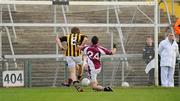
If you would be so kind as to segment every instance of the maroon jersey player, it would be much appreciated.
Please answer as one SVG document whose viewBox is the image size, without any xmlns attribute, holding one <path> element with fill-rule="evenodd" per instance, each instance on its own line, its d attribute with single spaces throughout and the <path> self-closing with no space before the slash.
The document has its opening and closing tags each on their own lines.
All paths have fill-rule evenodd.
<svg viewBox="0 0 180 101">
<path fill-rule="evenodd" d="M 93 36 L 91 40 L 92 45 L 84 46 L 80 46 L 81 50 L 84 51 L 84 52 L 87 56 L 88 71 L 90 82 L 91 80 L 91 86 L 93 90 L 100 91 L 111 91 L 113 90 L 109 87 L 104 87 L 100 85 L 98 85 L 97 79 L 97 75 L 100 73 L 102 66 L 101 68 L 101 63 L 100 58 L 101 54 L 112 55 L 116 52 L 116 46 L 115 44 L 112 50 L 109 50 L 105 48 L 100 45 L 99 46 L 98 40 L 99 40 L 97 36 Z"/>
</svg>

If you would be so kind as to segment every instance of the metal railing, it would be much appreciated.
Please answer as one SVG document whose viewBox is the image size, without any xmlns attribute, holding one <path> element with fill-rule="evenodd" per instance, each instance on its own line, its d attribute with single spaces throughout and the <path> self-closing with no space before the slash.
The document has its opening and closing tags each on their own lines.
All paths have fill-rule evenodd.
<svg viewBox="0 0 180 101">
<path fill-rule="evenodd" d="M 0 61 L 4 64 L 3 66 L 3 70 L 14 70 L 14 68 L 12 66 L 10 69 L 10 63 L 14 63 L 13 58 L 17 58 L 17 62 L 20 64 L 18 66 L 22 68 L 18 68 L 18 70 L 20 69 L 24 70 L 25 82 L 25 87 L 30 87 L 38 85 L 41 86 L 42 83 L 35 84 L 36 82 L 34 81 L 35 79 L 42 80 L 42 81 L 47 79 L 48 78 L 52 79 L 50 80 L 48 85 L 53 87 L 58 86 L 59 86 L 59 80 L 62 82 L 67 79 L 68 75 L 67 69 L 66 67 L 66 63 L 63 59 L 63 55 L 49 54 L 45 54 L 43 55 L 5 55 L 3 61 Z M 134 78 L 131 73 L 137 73 L 137 76 L 141 78 L 139 75 L 140 75 L 138 71 L 132 72 L 134 67 L 131 67 L 130 69 L 125 65 L 126 61 L 125 58 L 138 61 L 142 58 L 142 55 L 140 54 L 126 54 L 128 55 L 120 54 L 115 54 L 117 55 L 106 56 L 108 55 L 102 56 L 102 67 L 103 67 L 98 79 L 99 79 L 102 85 L 121 86 L 121 83 L 125 81 L 130 82 L 130 83 L 132 87 L 134 82 L 135 82 L 132 78 L 130 79 L 131 80 L 127 79 L 129 76 L 129 74 Z M 40 75 L 43 71 L 44 70 L 48 68 L 42 66 L 36 65 L 37 63 L 43 65 L 45 62 L 45 65 L 48 65 L 51 70 L 46 72 L 42 75 Z M 47 63 L 51 63 L 52 62 L 53 66 L 56 62 L 57 63 L 62 65 L 57 65 L 57 67 L 53 67 L 52 69 L 52 66 L 47 64 Z M 40 72 L 34 70 L 38 68 L 42 70 Z M 177 68 L 179 73 L 178 75 L 180 75 L 180 68 Z M 137 80 L 139 83 L 139 84 L 143 85 L 142 82 Z M 110 73 L 106 74 L 108 69 L 112 70 L 107 72 L 109 72 Z M 179 67 L 180 65 L 180 58 L 178 58 L 179 62 Z M 54 59 L 59 58 L 58 62 Z M 179 84 L 180 86 L 180 77 L 178 82 Z M 54 74 L 48 76 L 49 73 Z M 136 68 L 140 66 L 138 65 L 137 65 Z M 44 78 L 43 75 L 46 75 Z M 112 57 L 113 59 L 113 60 L 111 59 Z M 85 77 L 85 72 L 84 75 Z M 131 79 L 133 80 L 132 82 Z M 60 75 L 61 73 L 61 77 Z"/>
<path fill-rule="evenodd" d="M 9 30 L 5 25 L 4 29 L 5 28 L 7 34 L 10 47 L 12 55 L 14 55 L 14 51 L 11 38 Z M 1 26 L 0 29 L 0 35 L 1 33 L 0 38 L 0 45 L 1 43 L 0 48 L 0 57 L 2 57 L 2 31 L 3 33 L 2 29 L 3 31 L 3 26 Z M 10 20 L 11 23 L 15 23 L 14 22 L 12 17 L 11 8 L 10 6 L 12 6 L 8 4 L 7 6 Z M 2 18 L 3 20 L 3 6 L 5 5 L 0 5 L 0 26 L 3 22 Z M 12 30 L 14 35 L 14 39 L 16 42 L 17 37 L 16 33 L 15 26 L 12 26 Z M 14 3 L 13 5 L 14 11 L 16 11 L 16 7 Z M 0 0 L 0 3 L 4 1 L 10 1 L 8 0 Z M 15 62 L 15 67 L 17 67 L 17 65 Z M 16 61 L 15 57 L 14 60 L 15 61 Z M 12 0 L 14 1 L 16 0 Z"/>
<path fill-rule="evenodd" d="M 92 5 L 90 6 L 97 5 L 102 6 L 106 6 L 110 5 L 108 6 L 119 5 L 130 5 L 128 6 L 137 5 L 155 5 L 155 2 L 153 1 L 117 1 L 119 2 L 113 1 L 69 1 L 69 5 Z M 52 5 L 52 1 L 1 1 L 1 4 L 11 4 L 26 5 Z"/>
<path fill-rule="evenodd" d="M 46 61 L 46 59 L 50 60 L 53 59 L 53 62 L 54 61 L 58 63 L 59 62 L 64 62 L 64 64 L 66 64 L 64 60 L 64 56 L 63 55 L 49 54 L 45 54 L 43 55 L 5 55 L 3 61 L 1 62 L 8 64 L 14 62 L 12 61 L 15 57 L 17 60 L 17 62 L 23 62 L 24 65 L 23 66 L 25 74 L 25 87 L 32 87 L 32 62 L 35 58 L 35 61 L 40 60 Z M 109 55 L 104 55 L 100 58 L 102 58 L 102 63 L 108 62 L 112 62 L 116 61 L 117 62 L 115 63 L 120 62 L 120 65 L 112 65 L 112 74 L 110 82 L 109 80 L 110 85 L 114 86 L 115 78 L 116 74 L 118 74 L 117 71 L 117 69 L 121 68 L 121 80 L 118 80 L 118 82 L 124 82 L 126 80 L 125 71 L 127 70 L 127 66 L 124 64 L 127 62 L 126 58 L 133 58 L 138 59 L 136 58 L 140 58 L 143 56 L 140 54 L 114 54 L 116 55 L 107 56 Z M 59 67 L 55 67 L 53 79 L 52 85 L 54 88 L 57 84 L 58 72 Z M 101 74 L 101 83 L 104 85 L 108 85 L 106 84 L 105 84 L 107 80 L 105 78 L 104 70 L 103 68 L 107 68 L 107 66 L 105 65 L 101 65 L 103 66 Z M 62 68 L 66 68 L 64 70 L 64 78 L 63 80 L 67 79 L 68 72 L 67 71 L 66 65 L 63 65 L 66 66 Z M 6 65 L 4 70 L 10 70 L 13 68 L 7 67 L 10 65 Z M 57 61 L 54 60 L 54 59 L 59 58 L 59 60 Z M 45 62 L 48 63 L 50 62 Z M 113 62 L 112 64 L 114 64 Z M 122 67 L 119 67 L 120 66 Z"/>
<path fill-rule="evenodd" d="M 10 49 L 13 57 L 15 55 L 14 50 L 12 43 L 11 37 L 9 31 L 9 30 L 6 26 L 5 28 L 7 35 L 10 47 Z M 13 59 L 15 67 L 16 69 L 17 67 L 16 58 L 14 57 Z"/>
</svg>

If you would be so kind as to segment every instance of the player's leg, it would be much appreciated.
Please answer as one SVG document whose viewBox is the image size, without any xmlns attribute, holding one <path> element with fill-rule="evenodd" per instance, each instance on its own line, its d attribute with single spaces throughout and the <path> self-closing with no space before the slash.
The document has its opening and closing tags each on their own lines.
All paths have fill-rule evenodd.
<svg viewBox="0 0 180 101">
<path fill-rule="evenodd" d="M 76 68 L 74 67 L 69 69 L 70 71 L 70 76 L 72 80 L 74 86 L 77 90 L 79 92 L 83 92 L 83 90 L 80 85 L 80 83 L 77 79 L 76 74 Z"/>
<path fill-rule="evenodd" d="M 73 58 L 77 65 L 76 66 L 77 79 L 80 81 L 81 80 L 82 80 L 83 73 L 84 69 L 82 65 L 83 63 L 81 56 L 77 56 L 79 57 L 75 57 Z"/>
<path fill-rule="evenodd" d="M 90 80 L 90 85 L 93 90 L 99 91 L 103 91 L 104 87 L 100 85 L 98 85 L 97 78 L 97 71 L 96 73 L 94 67 L 92 67 L 88 66 L 88 77 Z"/>
<path fill-rule="evenodd" d="M 77 90 L 79 92 L 83 92 L 83 90 L 80 85 L 80 83 L 77 79 L 76 74 L 76 61 L 77 61 L 76 57 L 68 57 L 70 58 L 66 60 L 68 60 L 68 66 L 70 73 L 70 77 L 72 80 L 74 86 Z"/>
<path fill-rule="evenodd" d="M 77 81 L 76 74 L 76 68 L 74 67 L 69 67 L 70 77 L 72 80 L 73 81 Z"/>
<path fill-rule="evenodd" d="M 100 91 L 114 91 L 109 87 L 104 87 L 98 84 L 97 78 L 97 74 L 101 71 L 99 70 L 95 70 L 89 69 L 89 73 L 91 82 L 90 84 L 93 90 Z"/>
<path fill-rule="evenodd" d="M 77 66 L 76 64 L 76 68 L 77 72 L 76 70 L 77 74 L 77 78 L 80 82 L 82 80 L 83 70 L 84 70 L 81 64 L 78 64 Z"/>
<path fill-rule="evenodd" d="M 74 74 L 76 74 L 76 72 L 80 70 L 78 70 L 79 68 L 77 65 L 75 69 L 77 70 L 71 69 L 69 69 L 70 75 L 70 76 L 67 80 L 66 79 L 64 83 L 61 84 L 64 86 L 70 87 L 73 81 L 72 77 L 73 78 L 74 78 Z M 77 78 L 78 78 L 78 77 L 77 76 Z"/>
<path fill-rule="evenodd" d="M 100 85 L 97 85 L 99 84 L 95 81 L 91 81 L 91 84 L 90 84 L 93 90 L 99 91 L 103 91 L 105 87 L 104 87 Z"/>
<path fill-rule="evenodd" d="M 70 74 L 69 77 L 69 79 L 65 82 L 61 84 L 64 86 L 68 86 L 69 87 L 72 83 L 73 81 L 77 81 L 76 72 L 76 67 L 75 69 L 76 64 L 73 59 L 73 57 L 69 56 L 67 56 L 66 59 L 68 66 L 67 66 Z"/>
<path fill-rule="evenodd" d="M 67 56 L 66 59 L 68 66 L 67 65 L 70 75 L 68 79 L 69 80 L 67 80 L 63 83 L 61 84 L 64 86 L 65 86 L 69 87 L 72 83 L 75 79 L 76 81 L 76 72 L 75 67 L 72 66 L 75 66 L 75 62 L 73 60 L 70 56 Z M 74 75 L 75 75 L 75 76 L 74 77 Z"/>
<path fill-rule="evenodd" d="M 70 78 L 69 78 L 62 83 L 61 84 L 61 85 L 66 87 L 70 87 L 72 83 L 72 79 Z"/>
<path fill-rule="evenodd" d="M 88 56 L 83 55 L 82 61 L 83 59 L 82 65 L 78 65 L 79 67 L 78 74 L 77 77 L 78 75 L 78 80 L 82 80 L 82 77 L 84 72 L 87 73 L 88 71 L 87 57 Z"/>
<path fill-rule="evenodd" d="M 93 90 L 100 91 L 105 91 L 112 92 L 113 91 L 111 87 L 104 87 L 100 85 L 99 85 L 97 81 L 93 81 L 92 79 L 91 84 L 91 86 Z"/>
</svg>

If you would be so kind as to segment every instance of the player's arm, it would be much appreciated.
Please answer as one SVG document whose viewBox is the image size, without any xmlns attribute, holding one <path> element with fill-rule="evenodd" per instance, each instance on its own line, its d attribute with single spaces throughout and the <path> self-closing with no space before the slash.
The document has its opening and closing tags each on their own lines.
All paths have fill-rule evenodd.
<svg viewBox="0 0 180 101">
<path fill-rule="evenodd" d="M 56 42 L 60 48 L 60 49 L 65 50 L 65 49 L 62 44 L 63 41 L 67 40 L 67 38 L 68 37 L 64 36 L 60 38 L 57 36 L 56 37 Z"/>
<path fill-rule="evenodd" d="M 85 35 L 84 38 L 81 44 L 81 46 L 85 46 L 86 42 L 87 44 L 88 39 L 87 35 L 86 37 Z"/>
<path fill-rule="evenodd" d="M 88 47 L 88 45 L 83 45 L 85 46 L 79 45 L 77 45 L 78 49 L 82 50 L 82 51 L 86 50 L 84 49 Z"/>
<path fill-rule="evenodd" d="M 81 38 L 80 42 L 77 46 L 81 51 L 85 46 L 88 40 L 87 36 L 83 35 Z"/>
<path fill-rule="evenodd" d="M 116 44 L 114 44 L 113 47 L 113 49 L 111 50 L 105 48 L 101 46 L 98 47 L 100 51 L 101 54 L 111 55 L 115 54 L 117 49 Z"/>
<path fill-rule="evenodd" d="M 84 46 L 78 45 L 77 44 L 77 48 L 81 50 L 82 50 Z"/>
<path fill-rule="evenodd" d="M 82 46 L 85 46 L 86 42 L 87 44 L 88 38 L 88 37 L 84 35 L 82 35 L 80 40 L 80 44 L 78 45 Z"/>
</svg>

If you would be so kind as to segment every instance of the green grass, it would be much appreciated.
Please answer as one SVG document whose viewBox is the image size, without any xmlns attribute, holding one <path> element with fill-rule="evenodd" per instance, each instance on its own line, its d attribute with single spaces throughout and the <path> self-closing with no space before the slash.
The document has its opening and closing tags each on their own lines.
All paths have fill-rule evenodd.
<svg viewBox="0 0 180 101">
<path fill-rule="evenodd" d="M 85 88 L 85 92 L 75 92 L 77 91 L 73 88 L 62 88 L 56 87 L 58 88 L 0 88 L 0 101 L 180 101 L 180 88 L 165 88 L 149 87 L 127 88 L 114 88 L 114 92 L 95 92 L 93 91 L 89 88 Z"/>
</svg>

